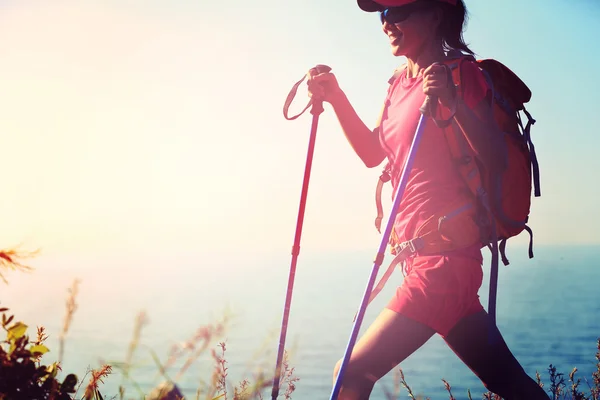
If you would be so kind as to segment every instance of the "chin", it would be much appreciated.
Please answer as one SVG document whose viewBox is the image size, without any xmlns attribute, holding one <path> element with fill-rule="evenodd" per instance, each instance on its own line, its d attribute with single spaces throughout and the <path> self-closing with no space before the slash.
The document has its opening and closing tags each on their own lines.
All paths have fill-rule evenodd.
<svg viewBox="0 0 600 400">
<path fill-rule="evenodd" d="M 402 49 L 396 46 L 394 46 L 391 48 L 391 52 L 393 56 L 398 57 L 404 56 L 406 55 L 405 52 L 402 51 Z"/>
</svg>

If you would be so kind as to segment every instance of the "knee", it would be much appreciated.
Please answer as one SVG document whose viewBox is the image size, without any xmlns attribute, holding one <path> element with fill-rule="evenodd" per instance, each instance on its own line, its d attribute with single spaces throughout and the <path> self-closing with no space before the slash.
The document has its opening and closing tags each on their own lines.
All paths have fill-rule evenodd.
<svg viewBox="0 0 600 400">
<path fill-rule="evenodd" d="M 367 371 L 362 371 L 350 362 L 349 362 L 344 372 L 340 393 L 340 399 L 358 399 L 356 400 L 368 399 L 371 392 L 377 380 L 378 379 Z M 336 364 L 333 371 L 333 385 L 334 385 L 341 369 L 343 360 L 341 358 Z"/>
<path fill-rule="evenodd" d="M 510 373 L 489 374 L 480 378 L 486 389 L 500 396 L 505 399 L 526 399 L 530 400 L 537 399 L 548 399 L 543 389 L 540 388 L 535 381 L 527 376 L 523 370 Z"/>
<path fill-rule="evenodd" d="M 511 400 L 519 400 L 523 399 L 532 400 L 549 400 L 550 398 L 544 389 L 540 386 L 523 371 L 523 373 L 504 377 L 504 380 L 500 377 L 489 377 L 481 380 L 484 386 L 491 392 L 500 396 L 504 399 Z"/>
<path fill-rule="evenodd" d="M 333 372 L 333 385 L 335 385 L 336 380 L 339 374 L 342 364 L 343 360 L 341 359 L 339 360 L 338 360 L 334 367 Z M 344 375 L 343 380 L 348 381 L 347 377 L 348 375 L 348 369 L 347 367 Z"/>
<path fill-rule="evenodd" d="M 341 367 L 343 360 L 341 359 L 339 360 L 338 360 L 334 367 L 333 374 L 333 380 L 335 381 L 338 375 L 341 368 Z"/>
<path fill-rule="evenodd" d="M 490 368 L 478 374 L 482 383 L 487 390 L 504 398 L 508 397 L 509 399 L 512 392 L 512 387 L 517 376 L 509 369 Z"/>
<path fill-rule="evenodd" d="M 335 367 L 333 367 L 333 379 L 335 380 L 340 372 L 340 370 L 342 367 L 342 361 L 344 360 L 337 360 L 339 361 L 335 363 Z"/>
<path fill-rule="evenodd" d="M 492 377 L 493 378 L 480 378 L 484 387 L 490 392 L 497 395 L 501 396 L 504 398 L 506 397 L 508 389 L 506 383 Z"/>
</svg>

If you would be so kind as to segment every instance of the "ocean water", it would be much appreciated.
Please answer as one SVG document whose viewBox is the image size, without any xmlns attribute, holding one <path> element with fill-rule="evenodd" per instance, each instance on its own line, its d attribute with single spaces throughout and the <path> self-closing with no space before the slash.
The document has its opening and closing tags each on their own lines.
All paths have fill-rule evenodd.
<svg viewBox="0 0 600 400">
<path fill-rule="evenodd" d="M 133 332 L 135 317 L 143 309 L 149 321 L 142 331 L 141 345 L 135 354 L 132 378 L 142 391 L 148 391 L 163 380 L 151 358 L 149 348 L 165 363 L 171 346 L 185 342 L 201 327 L 219 320 L 227 308 L 232 315 L 224 336 L 211 342 L 209 348 L 219 350 L 218 341 L 225 341 L 228 376 L 232 384 L 250 377 L 259 369 L 271 374 L 274 368 L 291 256 L 284 254 L 246 258 L 230 255 L 209 258 L 192 254 L 136 256 L 117 260 L 86 257 L 54 259 L 41 257 L 33 263 L 36 269 L 33 273 L 8 273 L 9 285 L 0 284 L 0 303 L 29 325 L 33 336 L 36 325 L 44 325 L 49 335 L 47 361 L 55 361 L 58 351 L 58 338 L 63 322 L 67 290 L 75 278 L 80 279 L 77 308 L 66 339 L 63 370 L 84 377 L 87 367 L 96 368 L 103 362 L 124 361 Z M 536 257 L 528 260 L 525 248 L 508 248 L 511 265 L 500 269 L 497 313 L 499 326 L 509 346 L 531 377 L 539 370 L 547 383 L 547 367 L 552 364 L 567 375 L 576 366 L 581 375 L 589 378 L 595 366 L 596 341 L 600 335 L 600 247 L 536 247 Z M 328 399 L 332 385 L 332 367 L 344 354 L 352 326 L 352 319 L 360 303 L 372 266 L 373 252 L 309 254 L 303 250 L 298 262 L 286 344 L 290 351 L 289 362 L 298 378 L 292 399 Z M 441 378 L 448 380 L 457 399 L 466 399 L 468 388 L 476 399 L 485 391 L 480 382 L 445 345 L 439 337 L 435 336 L 401 365 L 407 381 L 415 394 L 423 394 L 435 399 L 447 397 Z M 202 380 L 208 381 L 214 365 L 210 354 L 204 353 L 176 383 L 193 399 Z M 371 323 L 402 279 L 402 274 L 396 271 L 384 290 L 367 310 L 361 332 Z M 107 398 L 117 394 L 123 377 L 115 369 L 101 387 Z M 394 389 L 393 372 L 377 383 L 371 399 L 385 399 L 383 388 Z M 489 256 L 485 252 L 484 284 L 479 292 L 483 303 L 487 307 Z M 132 382 L 126 381 L 127 398 L 140 398 Z M 182 363 L 168 371 L 174 378 Z M 408 398 L 402 388 L 400 398 Z"/>
</svg>

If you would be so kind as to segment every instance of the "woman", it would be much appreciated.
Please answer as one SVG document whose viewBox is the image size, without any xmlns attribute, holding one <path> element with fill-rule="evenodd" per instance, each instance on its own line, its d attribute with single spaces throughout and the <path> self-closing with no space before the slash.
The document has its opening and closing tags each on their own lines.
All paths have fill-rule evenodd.
<svg viewBox="0 0 600 400">
<path fill-rule="evenodd" d="M 362 10 L 370 12 L 381 11 L 383 31 L 388 37 L 393 55 L 406 57 L 406 66 L 389 87 L 383 111 L 374 130 L 369 129 L 357 115 L 332 73 L 309 72 L 309 94 L 330 103 L 351 146 L 368 168 L 377 167 L 387 158 L 391 164 L 393 187 L 397 185 L 419 118 L 419 108 L 427 95 L 438 99 L 440 116 L 452 117 L 484 166 L 490 171 L 501 172 L 505 167 L 504 142 L 494 122 L 490 105 L 490 89 L 478 67 L 471 61 L 462 63 L 462 94 L 459 99 L 445 67 L 440 62 L 447 58 L 450 51 L 474 54 L 463 41 L 462 32 L 467 10 L 462 0 L 357 0 Z M 355 346 L 345 373 L 339 399 L 367 399 L 377 381 L 414 352 L 436 333 L 441 335 L 449 346 L 480 379 L 489 390 L 507 399 L 549 399 L 544 391 L 528 376 L 510 351 L 481 304 L 478 295 L 483 276 L 480 243 L 476 240 L 453 251 L 435 254 L 417 254 L 404 263 L 405 279 L 389 303 Z M 424 132 L 394 226 L 394 232 L 400 242 L 412 239 L 425 221 L 449 205 L 468 201 L 469 191 L 454 165 L 442 129 L 430 122 Z M 497 335 L 498 341 L 488 341 L 490 333 Z M 341 359 L 335 367 L 334 380 L 341 366 Z"/>
</svg>

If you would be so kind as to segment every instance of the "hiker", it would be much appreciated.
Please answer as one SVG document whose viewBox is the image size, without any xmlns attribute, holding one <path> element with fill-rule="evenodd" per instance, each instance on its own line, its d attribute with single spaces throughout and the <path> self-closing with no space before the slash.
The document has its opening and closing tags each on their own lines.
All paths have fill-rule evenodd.
<svg viewBox="0 0 600 400">
<path fill-rule="evenodd" d="M 483 167 L 492 174 L 502 172 L 507 168 L 506 145 L 492 114 L 490 86 L 474 60 L 460 63 L 461 88 L 456 87 L 445 63 L 451 52 L 466 55 L 474 54 L 464 42 L 463 28 L 467 12 L 463 0 L 358 0 L 359 7 L 366 12 L 380 12 L 383 32 L 388 38 L 394 56 L 405 56 L 406 63 L 390 84 L 381 115 L 373 130 L 360 120 L 332 72 L 309 71 L 309 95 L 330 103 L 351 146 L 368 168 L 378 167 L 387 157 L 389 161 L 392 186 L 396 188 L 420 117 L 419 109 L 428 95 L 437 98 L 437 117 L 440 121 L 451 120 L 461 131 Z M 375 383 L 424 344 L 435 334 L 439 334 L 464 363 L 478 376 L 487 389 L 507 400 L 518 399 L 536 400 L 550 398 L 527 374 L 508 348 L 494 322 L 482 306 L 478 294 L 483 279 L 481 239 L 474 220 L 477 216 L 477 207 L 460 212 L 452 247 L 428 252 L 417 252 L 403 262 L 404 279 L 387 305 L 354 347 L 343 379 L 339 400 L 368 399 Z M 392 237 L 396 243 L 407 243 L 433 221 L 437 224 L 440 216 L 447 216 L 459 204 L 472 204 L 473 198 L 452 157 L 442 128 L 433 123 L 427 123 L 395 221 Z M 334 368 L 334 381 L 341 367 L 341 359 Z"/>
</svg>

